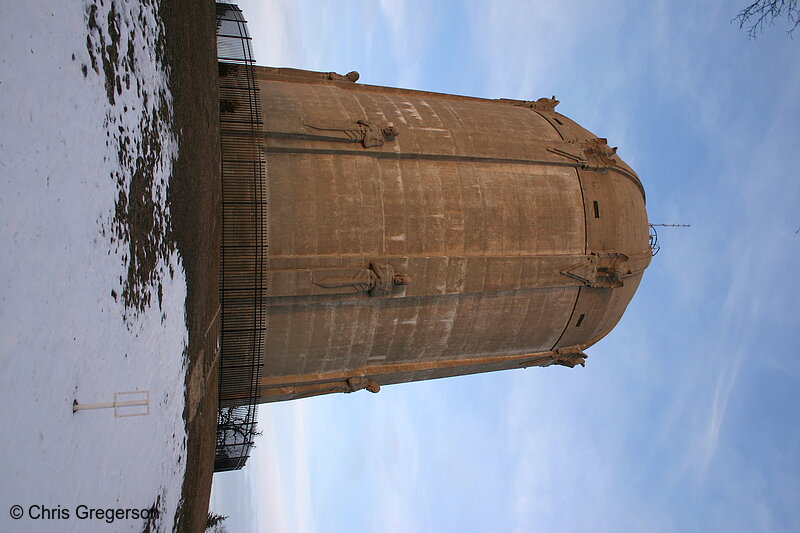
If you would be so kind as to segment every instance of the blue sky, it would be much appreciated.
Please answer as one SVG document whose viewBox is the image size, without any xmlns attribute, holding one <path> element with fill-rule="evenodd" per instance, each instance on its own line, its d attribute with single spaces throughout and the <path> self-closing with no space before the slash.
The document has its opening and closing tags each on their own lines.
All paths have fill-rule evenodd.
<svg viewBox="0 0 800 533">
<path fill-rule="evenodd" d="M 215 476 L 214 509 L 230 515 L 230 530 L 311 531 L 788 531 L 800 529 L 800 417 L 795 406 L 800 383 L 798 287 L 794 279 L 800 263 L 800 190 L 797 159 L 800 117 L 800 45 L 778 25 L 753 42 L 730 21 L 741 6 L 737 2 L 505 1 L 457 2 L 393 1 L 349 2 L 252 0 L 239 3 L 248 19 L 259 64 L 341 72 L 357 69 L 366 83 L 496 98 L 534 99 L 555 94 L 561 101 L 558 110 L 609 141 L 645 183 L 651 222 L 692 224 L 689 230 L 661 230 L 661 247 L 618 328 L 588 352 L 587 368 L 531 369 L 386 387 L 378 394 L 339 395 L 263 406 L 259 414 L 264 434 L 244 471 Z"/>
</svg>

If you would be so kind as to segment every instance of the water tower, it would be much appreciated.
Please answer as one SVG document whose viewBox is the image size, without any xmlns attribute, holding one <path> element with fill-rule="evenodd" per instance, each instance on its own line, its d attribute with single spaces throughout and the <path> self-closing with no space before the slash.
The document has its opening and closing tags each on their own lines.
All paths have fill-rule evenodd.
<svg viewBox="0 0 800 533">
<path fill-rule="evenodd" d="M 586 349 L 609 333 L 624 313 L 651 258 L 644 189 L 636 173 L 616 155 L 616 148 L 558 112 L 556 97 L 528 101 L 478 98 L 361 84 L 358 75 L 255 66 L 242 13 L 232 5 L 218 6 L 218 43 L 223 172 L 221 302 L 220 406 L 248 410 L 240 420 L 254 421 L 254 404 L 361 390 L 378 392 L 383 385 L 534 366 L 584 365 Z M 223 442 L 236 433 L 221 433 Z"/>
</svg>

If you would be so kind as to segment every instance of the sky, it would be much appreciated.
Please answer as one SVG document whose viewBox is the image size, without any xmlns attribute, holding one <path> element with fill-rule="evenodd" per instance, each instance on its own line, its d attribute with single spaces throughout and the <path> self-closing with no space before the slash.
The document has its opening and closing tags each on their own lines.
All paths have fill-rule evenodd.
<svg viewBox="0 0 800 533">
<path fill-rule="evenodd" d="M 659 231 L 661 247 L 623 319 L 611 334 L 589 350 L 586 368 L 528 369 L 384 387 L 379 394 L 333 395 L 260 407 L 261 438 L 243 471 L 215 475 L 212 509 L 227 515 L 230 531 L 628 531 L 797 531 L 800 525 L 800 417 L 793 406 L 800 386 L 798 287 L 793 281 L 800 259 L 800 188 L 795 154 L 800 138 L 800 34 L 792 41 L 780 23 L 754 41 L 730 22 L 742 5 L 727 1 L 437 1 L 405 0 L 361 2 L 251 0 L 238 2 L 248 20 L 258 64 L 362 74 L 358 82 L 483 97 L 532 100 L 554 94 L 561 102 L 557 110 L 610 142 L 644 182 L 650 222 L 691 224 L 691 228 Z"/>
</svg>

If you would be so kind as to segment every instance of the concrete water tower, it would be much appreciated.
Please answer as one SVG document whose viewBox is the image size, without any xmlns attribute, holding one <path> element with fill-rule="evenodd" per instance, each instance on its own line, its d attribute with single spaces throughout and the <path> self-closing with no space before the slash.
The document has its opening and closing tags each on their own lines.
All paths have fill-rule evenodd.
<svg viewBox="0 0 800 533">
<path fill-rule="evenodd" d="M 375 391 L 388 384 L 531 366 L 584 364 L 584 350 L 605 336 L 620 319 L 651 259 L 644 190 L 638 177 L 603 140 L 557 112 L 554 97 L 535 101 L 493 100 L 358 84 L 358 73 L 341 74 L 256 66 L 255 75 L 261 97 L 269 237 L 264 276 L 266 341 L 259 395 L 263 402 L 364 389 Z"/>
<path fill-rule="evenodd" d="M 249 454 L 256 423 L 256 404 L 339 392 L 378 391 L 384 385 L 531 366 L 584 365 L 585 349 L 603 338 L 618 323 L 652 257 L 642 182 L 605 141 L 556 111 L 555 97 L 533 101 L 493 100 L 360 84 L 357 75 L 256 66 L 243 13 L 233 4 L 216 4 L 222 153 L 219 405 L 215 470 L 241 469 Z"/>
</svg>

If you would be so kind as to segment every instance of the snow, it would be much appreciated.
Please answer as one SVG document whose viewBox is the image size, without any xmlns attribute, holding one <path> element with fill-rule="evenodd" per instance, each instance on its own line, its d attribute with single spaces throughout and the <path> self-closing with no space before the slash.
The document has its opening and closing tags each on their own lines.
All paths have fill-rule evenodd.
<svg viewBox="0 0 800 533">
<path fill-rule="evenodd" d="M 171 531 L 180 498 L 186 458 L 186 437 L 183 423 L 186 331 L 184 305 L 187 285 L 178 252 L 160 241 L 170 218 L 164 199 L 178 144 L 169 127 L 171 101 L 165 68 L 157 58 L 158 36 L 163 31 L 156 16 L 158 3 L 135 1 L 60 2 L 32 0 L 5 7 L 0 22 L 0 241 L 0 449 L 3 455 L 0 488 L 0 531 L 143 531 L 143 519 L 93 519 L 76 516 L 77 506 L 105 509 L 146 509 L 156 504 L 161 512 L 153 531 Z M 138 201 L 155 205 L 157 261 L 145 276 L 129 280 L 130 267 L 139 268 L 119 213 L 135 201 L 126 195 L 134 175 L 144 169 L 151 186 Z M 150 390 L 150 416 L 116 418 L 112 409 L 72 412 L 73 399 L 81 403 L 111 402 L 116 391 Z M 101 58 L 118 41 L 119 57 L 111 56 L 111 74 L 120 74 L 120 83 L 107 90 L 108 71 Z M 24 517 L 11 519 L 11 505 L 21 505 Z M 97 26 L 91 29 L 92 5 Z"/>
</svg>

